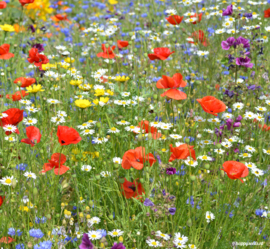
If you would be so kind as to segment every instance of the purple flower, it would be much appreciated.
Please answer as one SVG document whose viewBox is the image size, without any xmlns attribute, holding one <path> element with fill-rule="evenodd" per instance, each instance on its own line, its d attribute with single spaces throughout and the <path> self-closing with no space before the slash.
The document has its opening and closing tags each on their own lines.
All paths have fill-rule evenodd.
<svg viewBox="0 0 270 249">
<path fill-rule="evenodd" d="M 233 5 L 229 5 L 229 7 L 228 5 L 226 9 L 223 9 L 222 17 L 223 16 L 228 16 L 232 15 L 233 11 Z"/>
<path fill-rule="evenodd" d="M 111 249 L 126 249 L 126 247 L 121 243 L 117 243 L 115 242 L 113 246 L 112 245 Z"/>
<path fill-rule="evenodd" d="M 236 65 L 242 66 L 244 67 L 251 68 L 253 67 L 253 63 L 250 63 L 251 59 L 247 57 L 245 58 L 241 57 L 237 57 L 239 58 L 236 58 Z"/>
<path fill-rule="evenodd" d="M 231 99 L 234 95 L 234 91 L 225 90 L 224 94 L 228 95 Z"/>
<path fill-rule="evenodd" d="M 240 115 L 236 118 L 236 122 L 240 122 L 242 120 L 242 116 Z"/>
<path fill-rule="evenodd" d="M 32 29 L 31 30 L 33 34 L 36 30 L 33 25 L 30 25 L 28 29 Z"/>
<path fill-rule="evenodd" d="M 167 195 L 166 194 L 166 192 L 164 188 L 162 191 L 163 196 Z"/>
<path fill-rule="evenodd" d="M 144 205 L 147 206 L 154 206 L 154 204 L 150 199 L 146 198 L 144 202 Z"/>
<path fill-rule="evenodd" d="M 43 51 L 44 51 L 44 47 L 43 44 L 36 43 L 38 44 L 35 44 L 31 47 L 33 48 L 37 48 L 39 53 Z"/>
<path fill-rule="evenodd" d="M 89 239 L 88 235 L 86 234 L 87 233 L 83 234 L 82 242 L 79 246 L 80 249 L 92 249 L 94 248 L 93 245 Z"/>
<path fill-rule="evenodd" d="M 251 85 L 252 86 L 248 86 L 247 89 L 250 90 L 255 90 L 261 88 L 261 86 Z"/>
<path fill-rule="evenodd" d="M 245 12 L 244 17 L 248 18 L 252 18 L 252 13 L 246 13 Z"/>
<path fill-rule="evenodd" d="M 237 38 L 236 41 L 235 45 L 238 45 L 243 44 L 244 49 L 245 48 L 249 48 L 250 47 L 249 40 L 244 38 L 240 36 L 240 37 Z"/>
<path fill-rule="evenodd" d="M 169 213 L 172 215 L 174 215 L 176 211 L 176 208 L 174 206 L 173 208 L 169 208 Z"/>
<path fill-rule="evenodd" d="M 176 173 L 176 169 L 172 167 L 166 169 L 166 174 L 169 175 L 174 175 Z"/>
<path fill-rule="evenodd" d="M 233 46 L 235 43 L 235 38 L 233 37 L 229 37 L 226 41 L 222 41 L 221 46 L 223 50 L 229 50 L 231 46 Z"/>
</svg>

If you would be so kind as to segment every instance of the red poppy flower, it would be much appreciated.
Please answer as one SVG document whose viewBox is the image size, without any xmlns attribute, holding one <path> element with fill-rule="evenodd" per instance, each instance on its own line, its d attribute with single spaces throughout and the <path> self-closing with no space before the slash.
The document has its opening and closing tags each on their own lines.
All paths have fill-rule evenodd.
<svg viewBox="0 0 270 249">
<path fill-rule="evenodd" d="M 22 110 L 15 108 L 11 108 L 3 112 L 4 113 L 8 115 L 8 116 L 1 119 L 0 120 L 0 126 L 2 127 L 9 124 L 12 125 L 17 126 L 23 119 L 23 110 Z M 12 133 L 8 131 L 5 132 L 6 135 L 10 135 Z M 19 134 L 19 130 L 18 129 L 14 132 L 18 134 Z"/>
<path fill-rule="evenodd" d="M 0 207 L 1 207 L 5 199 L 5 196 L 0 196 Z"/>
<path fill-rule="evenodd" d="M 20 77 L 14 80 L 15 85 L 16 84 L 20 83 L 22 85 L 19 87 L 23 87 L 24 88 L 30 86 L 36 82 L 37 81 L 33 78 L 30 78 Z"/>
<path fill-rule="evenodd" d="M 25 4 L 29 4 L 34 2 L 34 0 L 19 0 L 19 1 L 23 7 Z"/>
<path fill-rule="evenodd" d="M 270 130 L 270 126 L 268 126 L 265 124 L 262 126 L 261 124 L 257 125 L 260 126 L 258 127 L 262 129 L 262 131 L 269 131 Z M 256 119 L 256 121 L 257 121 L 257 120 Z"/>
<path fill-rule="evenodd" d="M 166 19 L 169 23 L 173 25 L 177 25 L 181 23 L 184 17 L 182 15 L 182 17 L 177 15 L 174 15 L 170 16 L 167 18 Z"/>
<path fill-rule="evenodd" d="M 13 101 L 18 101 L 25 97 L 26 96 L 30 94 L 25 92 L 27 91 L 21 90 L 23 91 L 18 91 L 13 94 L 14 95 L 10 94 L 8 94 L 7 93 L 6 98 L 11 99 L 11 97 Z"/>
<path fill-rule="evenodd" d="M 220 169 L 227 173 L 228 177 L 231 179 L 239 179 L 242 183 L 243 181 L 243 180 L 239 178 L 242 178 L 248 176 L 249 172 L 249 171 L 245 164 L 235 161 L 228 161 L 223 163 L 223 169 Z"/>
<path fill-rule="evenodd" d="M 78 132 L 73 128 L 65 126 L 60 126 L 59 124 L 57 131 L 58 140 L 62 147 L 64 145 L 75 144 L 79 143 L 81 140 L 81 138 Z"/>
<path fill-rule="evenodd" d="M 28 138 L 22 139 L 21 142 L 28 144 L 30 144 L 32 148 L 35 144 L 36 144 L 40 142 L 41 136 L 40 130 L 37 127 L 33 126 L 28 126 L 30 127 L 26 127 L 26 134 Z"/>
<path fill-rule="evenodd" d="M 205 45 L 205 47 L 209 45 L 209 43 L 206 37 L 205 36 L 204 32 L 201 30 L 193 32 L 191 37 L 188 37 L 193 39 L 193 41 L 188 41 L 188 43 L 193 43 L 191 44 L 198 43 L 200 42 L 204 47 Z"/>
<path fill-rule="evenodd" d="M 7 5 L 5 1 L 0 1 L 0 9 L 5 9 Z"/>
<path fill-rule="evenodd" d="M 37 68 L 38 66 L 41 71 L 42 69 L 42 64 L 46 64 L 49 63 L 49 60 L 45 55 L 41 54 L 38 53 L 38 49 L 36 48 L 31 48 L 29 51 L 29 55 L 28 62 L 30 63 L 34 63 L 34 64 Z"/>
<path fill-rule="evenodd" d="M 118 40 L 117 43 L 118 48 L 121 49 L 128 46 L 129 45 L 128 41 L 124 41 Z"/>
<path fill-rule="evenodd" d="M 161 137 L 162 135 L 160 132 L 159 134 L 157 128 L 153 127 L 152 128 L 149 124 L 149 121 L 145 120 L 143 121 L 142 121 L 138 124 L 142 131 L 147 134 L 147 133 L 151 133 L 153 139 L 157 139 Z M 136 131 L 135 133 L 137 133 Z"/>
<path fill-rule="evenodd" d="M 215 88 L 217 91 L 220 90 L 220 86 L 221 85 L 217 84 L 216 83 Z"/>
<path fill-rule="evenodd" d="M 8 244 L 14 242 L 12 241 L 16 241 L 12 238 L 10 237 L 3 237 L 0 239 L 0 243 L 3 243 Z"/>
<path fill-rule="evenodd" d="M 60 15 L 62 14 L 56 14 L 54 17 L 60 21 L 68 21 L 67 16 L 66 14 Z"/>
<path fill-rule="evenodd" d="M 137 181 L 139 179 L 137 179 L 132 182 L 127 181 L 125 177 L 125 180 L 123 184 L 121 184 L 122 192 L 123 195 L 128 199 L 132 198 L 141 199 L 142 197 L 142 193 L 145 193 L 145 191 L 142 185 L 142 184 Z"/>
<path fill-rule="evenodd" d="M 156 161 L 152 153 L 147 153 L 149 154 L 145 155 L 145 148 L 143 147 L 138 147 L 135 149 L 131 149 L 125 152 L 123 158 L 122 163 L 122 167 L 125 169 L 129 169 L 132 167 L 138 170 L 141 170 L 144 166 L 144 164 L 147 160 L 150 164 L 150 168 Z"/>
<path fill-rule="evenodd" d="M 217 116 L 216 112 L 217 113 L 218 113 L 222 112 L 226 110 L 226 105 L 221 101 L 212 96 L 206 96 L 201 99 L 197 99 L 197 100 L 200 104 L 204 111 L 215 116 Z"/>
<path fill-rule="evenodd" d="M 173 77 L 162 75 L 162 79 L 158 80 L 157 84 L 156 85 L 157 88 L 161 89 L 172 88 L 160 95 L 163 97 L 166 96 L 169 98 L 177 100 L 186 99 L 187 97 L 187 95 L 176 88 L 183 87 L 185 87 L 187 83 L 184 81 L 182 75 L 179 73 L 177 73 L 173 75 Z"/>
<path fill-rule="evenodd" d="M 58 153 L 55 153 L 51 156 L 51 160 L 47 160 L 50 162 L 44 164 L 43 169 L 41 172 L 42 173 L 46 173 L 46 172 L 54 169 L 54 173 L 57 175 L 61 175 L 65 173 L 69 170 L 69 167 L 63 165 L 66 161 L 66 156 L 63 154 Z M 61 158 L 60 156 L 61 154 Z"/>
<path fill-rule="evenodd" d="M 114 46 L 106 48 L 105 44 L 102 44 L 102 49 L 104 51 L 99 53 L 98 52 L 97 57 L 101 57 L 107 59 L 111 59 L 115 58 L 115 55 L 113 51 L 116 47 L 117 46 Z"/>
<path fill-rule="evenodd" d="M 2 59 L 6 60 L 11 58 L 15 56 L 14 55 L 13 53 L 9 53 L 10 45 L 8 44 L 4 44 L 0 46 L 0 59 Z"/>
<path fill-rule="evenodd" d="M 198 19 L 195 21 L 191 23 L 193 24 L 197 24 L 197 21 L 198 23 L 201 22 L 202 17 L 203 13 L 200 13 L 197 18 L 197 14 L 196 12 L 194 15 L 189 16 L 189 18 L 196 18 Z"/>
<path fill-rule="evenodd" d="M 169 48 L 161 47 L 160 48 L 156 48 L 154 49 L 154 53 L 152 54 L 148 54 L 149 59 L 152 60 L 165 60 L 172 54 L 176 52 L 174 51 L 171 52 Z"/>
<path fill-rule="evenodd" d="M 177 147 L 172 147 L 172 143 L 170 146 L 170 150 L 172 153 L 169 159 L 169 162 L 173 161 L 177 159 L 181 159 L 183 160 L 189 158 L 187 157 L 191 157 L 195 160 L 196 160 L 196 156 L 194 148 L 195 147 L 190 145 L 184 144 L 183 144 Z"/>
<path fill-rule="evenodd" d="M 264 18 L 270 18 L 270 8 L 266 10 L 264 12 Z"/>
</svg>

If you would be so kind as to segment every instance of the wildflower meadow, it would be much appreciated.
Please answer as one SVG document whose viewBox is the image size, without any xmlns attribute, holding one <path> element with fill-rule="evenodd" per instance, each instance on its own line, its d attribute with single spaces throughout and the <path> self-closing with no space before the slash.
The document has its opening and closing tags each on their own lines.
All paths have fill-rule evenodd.
<svg viewBox="0 0 270 249">
<path fill-rule="evenodd" d="M 0 2 L 0 249 L 100 249 L 112 249 L 185 248 L 189 249 L 270 248 L 270 188 L 268 181 L 270 174 L 270 42 L 270 0 L 75 0 L 6 0 Z"/>
</svg>

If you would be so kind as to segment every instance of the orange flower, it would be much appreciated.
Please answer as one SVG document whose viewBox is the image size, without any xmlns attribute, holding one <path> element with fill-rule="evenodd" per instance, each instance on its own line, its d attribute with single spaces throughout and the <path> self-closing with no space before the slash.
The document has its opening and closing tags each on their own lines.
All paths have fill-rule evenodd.
<svg viewBox="0 0 270 249">
<path fill-rule="evenodd" d="M 261 124 L 257 125 L 260 126 L 258 127 L 262 129 L 262 131 L 269 131 L 270 130 L 270 126 L 268 126 L 265 124 L 262 126 Z M 257 120 L 256 119 L 256 121 L 257 121 Z"/>
<path fill-rule="evenodd" d="M 169 48 L 164 47 L 154 48 L 154 53 L 152 54 L 148 54 L 149 59 L 152 60 L 165 60 L 172 54 L 176 52 L 174 51 L 171 52 Z"/>
<path fill-rule="evenodd" d="M 222 112 L 226 110 L 226 105 L 221 101 L 212 96 L 206 96 L 201 99 L 197 99 L 197 100 L 200 104 L 204 111 L 215 116 L 217 116 L 216 112 L 217 113 L 218 113 Z"/>
<path fill-rule="evenodd" d="M 227 173 L 228 177 L 231 179 L 239 179 L 242 183 L 243 181 L 243 180 L 239 178 L 242 178 L 248 176 L 249 172 L 249 171 L 245 164 L 235 161 L 225 161 L 223 165 L 223 169 L 220 169 Z"/>
<path fill-rule="evenodd" d="M 122 167 L 125 169 L 129 169 L 132 167 L 138 170 L 140 170 L 144 167 L 144 163 L 147 161 L 149 162 L 150 166 L 151 167 L 156 161 L 153 155 L 154 154 L 148 153 L 149 154 L 145 155 L 145 148 L 143 147 L 138 147 L 135 149 L 131 149 L 125 152 L 123 158 L 122 163 Z"/>
<path fill-rule="evenodd" d="M 196 31 L 192 33 L 191 37 L 188 37 L 193 39 L 193 41 L 188 41 L 188 43 L 193 43 L 191 44 L 198 43 L 200 42 L 204 47 L 205 45 L 205 47 L 209 45 L 209 43 L 205 36 L 203 31 L 202 30 Z"/>
<path fill-rule="evenodd" d="M 33 78 L 30 78 L 20 77 L 14 80 L 15 85 L 16 84 L 20 82 L 21 84 L 21 86 L 19 86 L 24 88 L 30 86 L 36 82 L 37 81 Z"/>
<path fill-rule="evenodd" d="M 5 1 L 0 1 L 0 9 L 5 9 L 7 5 Z"/>
<path fill-rule="evenodd" d="M 173 77 L 162 75 L 162 79 L 161 79 L 157 82 L 156 87 L 160 89 L 170 88 L 172 89 L 168 90 L 162 94 L 161 95 L 162 97 L 166 96 L 169 98 L 177 100 L 182 100 L 187 98 L 187 95 L 176 88 L 183 87 L 185 87 L 187 83 L 184 81 L 182 75 L 179 73 L 177 73 L 173 75 Z"/>
<path fill-rule="evenodd" d="M 167 18 L 166 19 L 169 23 L 173 25 L 177 25 L 181 23 L 184 17 L 182 15 L 182 17 L 177 15 L 174 15 L 170 16 Z"/>
<path fill-rule="evenodd" d="M 109 46 L 107 49 L 105 44 L 102 44 L 102 48 L 103 52 L 98 53 L 97 56 L 97 57 L 101 57 L 106 59 L 110 58 L 108 59 L 112 59 L 115 58 L 115 55 L 113 51 L 114 50 L 116 46 L 112 46 L 111 49 Z"/>
<path fill-rule="evenodd" d="M 25 97 L 25 96 L 30 95 L 23 90 L 22 91 L 18 91 L 13 94 L 14 95 L 8 94 L 7 93 L 6 98 L 11 99 L 11 97 L 13 101 L 18 101 Z"/>
<path fill-rule="evenodd" d="M 64 165 L 63 165 L 66 161 L 66 156 L 63 154 L 58 153 L 54 153 L 51 157 L 51 160 L 47 160 L 50 162 L 44 164 L 43 169 L 41 172 L 42 173 L 46 173 L 47 171 L 54 170 L 55 175 L 62 175 L 68 171 L 69 169 L 70 168 Z"/>
<path fill-rule="evenodd" d="M 15 56 L 14 55 L 13 53 L 9 53 L 10 45 L 8 44 L 4 44 L 0 46 L 0 59 L 2 59 L 6 60 L 11 58 Z"/>
<path fill-rule="evenodd" d="M 121 49 L 128 46 L 129 45 L 128 41 L 124 41 L 118 40 L 117 43 L 118 48 Z"/>
<path fill-rule="evenodd" d="M 190 145 L 184 144 L 183 144 L 177 147 L 172 147 L 172 143 L 170 146 L 170 150 L 172 153 L 169 159 L 169 162 L 179 159 L 183 159 L 182 160 L 186 159 L 191 156 L 194 160 L 196 160 L 196 156 L 194 148 L 195 147 Z"/>
<path fill-rule="evenodd" d="M 13 242 L 15 240 L 13 238 L 9 237 L 3 237 L 0 239 L 0 243 L 3 243 L 8 244 Z"/>
<path fill-rule="evenodd" d="M 141 183 L 138 182 L 138 179 L 132 182 L 127 181 L 125 177 L 125 180 L 123 184 L 121 184 L 122 192 L 123 195 L 128 199 L 132 198 L 141 199 L 142 197 L 142 193 L 145 193 L 144 189 Z"/>
<path fill-rule="evenodd" d="M 154 140 L 159 138 L 163 135 L 160 133 L 158 133 L 157 128 L 153 127 L 152 128 L 149 124 L 149 121 L 145 120 L 143 121 L 142 121 L 138 124 L 142 131 L 147 134 L 147 133 L 151 133 L 152 137 Z"/>
<path fill-rule="evenodd" d="M 270 8 L 266 10 L 264 12 L 264 18 L 270 18 Z"/>
</svg>

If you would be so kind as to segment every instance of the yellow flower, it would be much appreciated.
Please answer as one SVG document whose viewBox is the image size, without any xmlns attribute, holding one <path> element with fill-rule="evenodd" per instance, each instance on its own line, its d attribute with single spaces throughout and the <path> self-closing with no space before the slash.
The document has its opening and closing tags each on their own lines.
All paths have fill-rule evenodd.
<svg viewBox="0 0 270 249">
<path fill-rule="evenodd" d="M 81 80 L 71 80 L 70 83 L 71 85 L 78 86 L 83 83 L 82 82 Z"/>
<path fill-rule="evenodd" d="M 72 58 L 69 57 L 64 60 L 66 63 L 72 63 L 76 61 L 74 60 L 76 59 Z"/>
<path fill-rule="evenodd" d="M 42 85 L 40 84 L 36 85 L 32 85 L 28 87 L 26 87 L 27 91 L 27 93 L 36 93 L 41 91 L 45 91 L 42 87 Z"/>
<path fill-rule="evenodd" d="M 34 3 L 33 3 L 26 5 L 26 14 L 30 17 L 35 20 L 36 16 L 44 21 L 46 21 L 47 20 L 46 15 L 49 14 L 50 14 L 55 10 L 51 8 L 50 7 L 51 4 L 49 0 L 35 0 Z"/>
<path fill-rule="evenodd" d="M 105 91 L 110 95 L 113 95 L 115 93 L 110 90 Z"/>
<path fill-rule="evenodd" d="M 30 209 L 26 206 L 20 206 L 20 208 L 19 209 L 23 211 L 28 212 L 29 210 Z"/>
<path fill-rule="evenodd" d="M 97 99 L 93 100 L 93 103 L 96 105 L 100 104 L 99 103 L 99 101 L 100 100 Z"/>
<path fill-rule="evenodd" d="M 0 25 L 0 28 L 4 31 L 10 32 L 14 32 L 15 30 L 15 29 L 12 25 L 4 24 L 5 25 Z"/>
<path fill-rule="evenodd" d="M 80 108 L 84 109 L 85 108 L 92 106 L 91 102 L 88 100 L 82 99 L 77 100 L 75 101 L 75 105 L 79 107 Z"/>
<path fill-rule="evenodd" d="M 129 80 L 130 78 L 126 76 L 117 76 L 115 79 L 115 81 L 124 82 Z"/>
<path fill-rule="evenodd" d="M 95 94 L 93 95 L 98 96 L 103 96 L 105 93 L 104 89 L 96 89 L 95 92 Z"/>
<path fill-rule="evenodd" d="M 47 70 L 51 68 L 57 68 L 57 65 L 56 64 L 52 64 L 48 63 L 46 64 L 42 64 L 42 70 Z"/>
<path fill-rule="evenodd" d="M 81 84 L 80 83 L 79 88 L 84 91 L 90 91 L 88 90 L 92 89 L 92 85 L 88 84 Z"/>
<path fill-rule="evenodd" d="M 116 0 L 108 0 L 109 4 L 114 5 L 118 3 L 118 1 Z"/>
<path fill-rule="evenodd" d="M 109 101 L 109 97 L 101 97 L 100 100 L 101 102 L 106 103 Z"/>
</svg>

